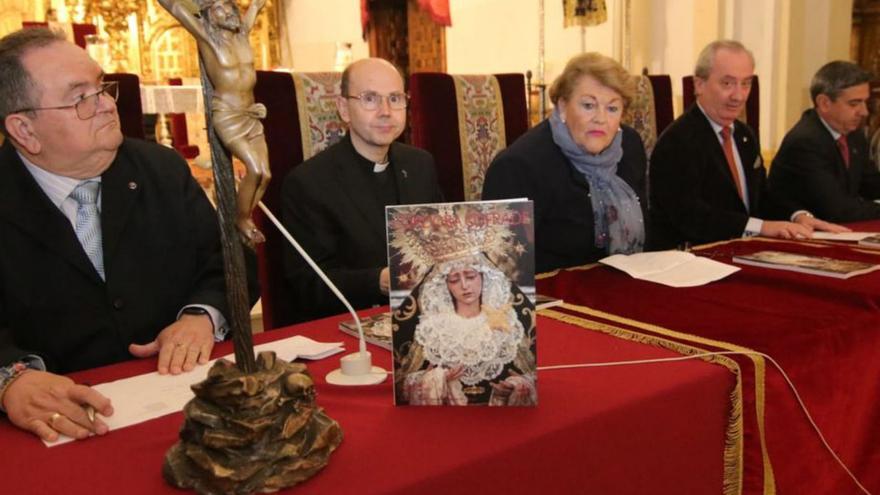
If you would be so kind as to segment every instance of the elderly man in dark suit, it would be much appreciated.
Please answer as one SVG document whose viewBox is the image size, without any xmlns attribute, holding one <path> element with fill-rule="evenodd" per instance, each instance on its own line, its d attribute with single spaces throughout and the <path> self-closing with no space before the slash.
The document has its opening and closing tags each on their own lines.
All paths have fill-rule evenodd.
<svg viewBox="0 0 880 495">
<path fill-rule="evenodd" d="M 343 72 L 337 106 L 341 119 L 349 125 L 349 133 L 345 138 L 292 170 L 284 181 L 282 195 L 284 224 L 356 308 L 387 304 L 390 281 L 387 257 L 384 208 L 388 205 L 427 203 L 442 201 L 432 157 L 425 151 L 396 142 L 405 127 L 407 101 L 402 78 L 394 66 L 383 59 L 363 59 L 352 64 Z M 290 249 L 285 259 L 285 273 L 292 300 L 300 321 L 344 312 L 345 308 L 297 253 Z"/>
<path fill-rule="evenodd" d="M 225 329 L 225 287 L 216 215 L 182 158 L 170 149 L 140 141 L 123 139 L 115 104 L 116 85 L 104 82 L 102 69 L 81 49 L 49 30 L 31 29 L 11 34 L 0 41 L 0 116 L 6 141 L 0 152 L 0 333 L 0 402 L 14 424 L 51 441 L 61 433 L 76 438 L 108 432 L 105 423 L 87 413 L 90 407 L 105 415 L 113 414 L 108 398 L 59 374 L 128 359 L 158 354 L 158 372 L 180 373 L 208 360 L 216 338 L 221 340 Z"/>
<path fill-rule="evenodd" d="M 880 205 L 873 200 L 880 198 L 880 173 L 869 159 L 868 145 L 863 128 L 864 121 L 868 114 L 867 101 L 870 95 L 869 84 L 872 75 L 852 62 L 834 61 L 823 66 L 814 76 L 810 89 L 814 107 L 804 112 L 800 120 L 786 135 L 774 160 L 769 176 L 770 195 L 780 201 L 796 203 L 818 215 L 836 222 L 845 222 L 880 218 Z"/>
<path fill-rule="evenodd" d="M 649 205 L 653 231 L 652 248 L 671 248 L 687 243 L 701 243 L 752 235 L 783 238 L 809 238 L 813 229 L 838 230 L 842 228 L 816 219 L 807 211 L 797 211 L 794 205 L 781 205 L 772 209 L 766 204 L 765 175 L 758 138 L 749 127 L 737 119 L 748 97 L 754 72 L 753 55 L 737 41 L 721 40 L 709 44 L 699 55 L 694 74 L 696 103 L 672 124 L 660 137 L 650 159 L 649 178 Z M 761 220 L 766 211 L 783 211 L 777 218 L 791 221 Z"/>
</svg>

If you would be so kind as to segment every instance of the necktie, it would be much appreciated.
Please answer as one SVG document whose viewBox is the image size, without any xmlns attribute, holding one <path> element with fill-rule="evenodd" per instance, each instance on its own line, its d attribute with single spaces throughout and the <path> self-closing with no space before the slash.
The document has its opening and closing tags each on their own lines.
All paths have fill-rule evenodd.
<svg viewBox="0 0 880 495">
<path fill-rule="evenodd" d="M 847 140 L 845 135 L 840 135 L 837 140 L 837 144 L 841 154 L 844 162 L 848 169 L 850 165 L 850 157 L 849 153 Z"/>
<path fill-rule="evenodd" d="M 721 131 L 724 153 L 731 173 L 741 200 L 743 199 L 743 192 L 738 169 L 735 160 L 733 152 L 733 145 L 731 137 L 731 132 L 729 127 L 724 127 Z"/>
<path fill-rule="evenodd" d="M 105 276 L 104 271 L 102 245 L 102 235 L 100 221 L 100 216 L 97 206 L 97 201 L 100 183 L 96 181 L 86 181 L 81 183 L 69 194 L 78 204 L 75 227 L 75 233 L 87 255 L 103 280 Z"/>
</svg>

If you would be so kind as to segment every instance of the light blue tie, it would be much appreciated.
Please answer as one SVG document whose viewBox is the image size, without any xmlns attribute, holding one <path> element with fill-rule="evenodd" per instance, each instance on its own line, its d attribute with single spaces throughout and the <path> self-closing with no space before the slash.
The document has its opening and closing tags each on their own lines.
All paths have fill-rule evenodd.
<svg viewBox="0 0 880 495">
<path fill-rule="evenodd" d="M 95 181 L 86 181 L 81 183 L 69 194 L 78 204 L 75 228 L 75 232 L 88 257 L 101 277 L 105 279 L 102 246 L 102 237 L 100 221 L 100 214 L 97 207 L 97 199 L 101 183 Z"/>
</svg>

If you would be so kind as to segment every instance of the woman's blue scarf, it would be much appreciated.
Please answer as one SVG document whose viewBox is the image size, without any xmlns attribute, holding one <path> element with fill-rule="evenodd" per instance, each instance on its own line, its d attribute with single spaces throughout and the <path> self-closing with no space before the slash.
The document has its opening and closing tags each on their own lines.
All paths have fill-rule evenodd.
<svg viewBox="0 0 880 495">
<path fill-rule="evenodd" d="M 621 178 L 617 175 L 617 167 L 623 155 L 622 142 L 622 130 L 617 132 L 611 144 L 597 155 L 592 155 L 576 144 L 567 126 L 561 119 L 556 108 L 549 118 L 553 140 L 576 169 L 583 174 L 589 185 L 594 218 L 595 246 L 606 249 L 609 254 L 642 252 L 644 244 L 645 236 L 644 220 L 638 197 L 632 188 Z"/>
</svg>

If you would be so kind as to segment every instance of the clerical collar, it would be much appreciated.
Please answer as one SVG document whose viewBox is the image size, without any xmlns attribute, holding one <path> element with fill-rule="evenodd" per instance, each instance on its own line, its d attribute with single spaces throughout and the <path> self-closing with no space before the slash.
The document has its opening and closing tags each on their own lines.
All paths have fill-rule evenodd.
<svg viewBox="0 0 880 495">
<path fill-rule="evenodd" d="M 360 154 L 354 146 L 349 135 L 345 137 L 347 139 L 352 151 L 357 158 L 359 162 L 363 164 L 367 169 L 377 174 L 385 172 L 390 164 L 390 158 L 389 154 L 386 154 L 382 162 L 376 162 Z"/>
</svg>

